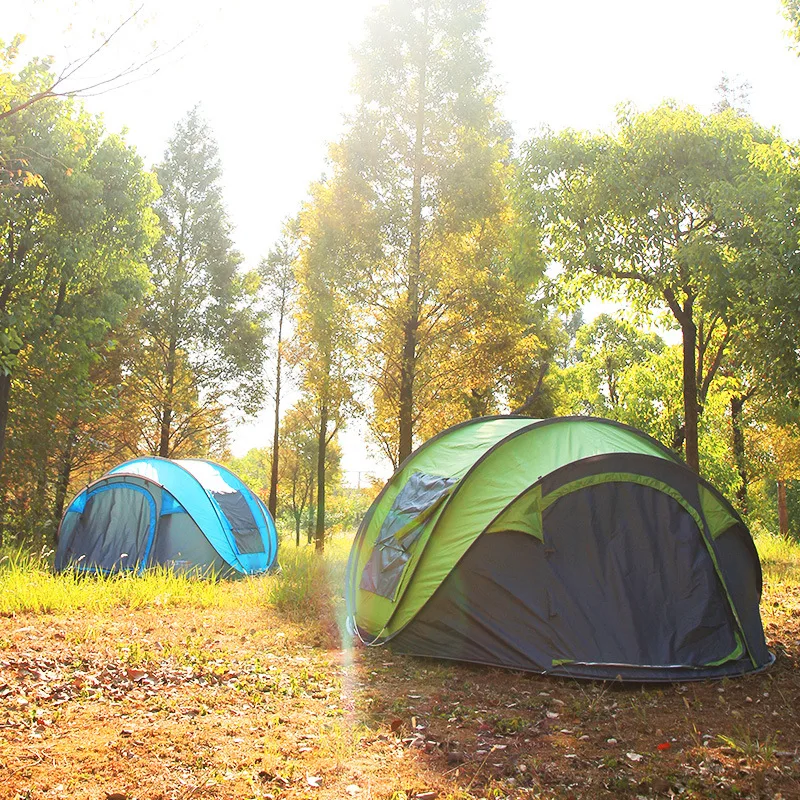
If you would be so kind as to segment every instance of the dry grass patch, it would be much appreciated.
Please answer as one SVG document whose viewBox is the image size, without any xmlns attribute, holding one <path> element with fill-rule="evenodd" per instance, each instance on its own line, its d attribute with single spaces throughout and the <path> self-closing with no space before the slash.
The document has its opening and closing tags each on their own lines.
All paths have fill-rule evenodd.
<svg viewBox="0 0 800 800">
<path fill-rule="evenodd" d="M 761 554 L 765 559 L 764 621 L 770 647 L 779 654 L 776 665 L 764 674 L 710 683 L 642 687 L 548 679 L 521 673 L 403 657 L 384 649 L 355 649 L 341 631 L 340 587 L 345 545 L 322 562 L 309 553 L 283 553 L 284 574 L 246 581 L 189 588 L 149 583 L 150 589 L 106 585 L 116 601 L 92 599 L 103 583 L 83 581 L 67 609 L 40 612 L 34 603 L 0 618 L 0 798 L 124 798 L 131 800 L 354 798 L 377 800 L 512 798 L 761 798 L 800 798 L 800 589 L 796 580 L 797 552 L 768 541 Z"/>
</svg>

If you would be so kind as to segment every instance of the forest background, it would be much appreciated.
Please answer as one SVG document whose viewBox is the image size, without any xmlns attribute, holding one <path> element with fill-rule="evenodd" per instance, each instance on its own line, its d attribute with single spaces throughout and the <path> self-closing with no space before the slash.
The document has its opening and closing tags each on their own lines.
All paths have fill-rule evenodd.
<svg viewBox="0 0 800 800">
<path fill-rule="evenodd" d="M 247 264 L 237 249 L 215 137 L 200 106 L 177 120 L 163 158 L 152 167 L 82 103 L 91 94 L 123 90 L 127 81 L 159 81 L 158 70 L 182 44 L 138 52 L 128 68 L 100 74 L 92 48 L 65 66 L 45 57 L 20 58 L 23 37 L 9 31 L 0 53 L 0 476 L 2 545 L 49 546 L 70 495 L 114 464 L 139 454 L 211 458 L 226 462 L 263 496 L 287 533 L 323 547 L 326 535 L 354 526 L 378 487 L 342 480 L 340 434 L 356 420 L 388 465 L 397 466 L 420 442 L 464 418 L 509 411 L 536 417 L 579 413 L 607 417 L 639 427 L 674 449 L 732 500 L 755 527 L 800 537 L 800 284 L 798 143 L 750 115 L 746 82 L 721 75 L 713 106 L 703 111 L 670 99 L 648 110 L 620 104 L 615 124 L 597 132 L 543 129 L 519 142 L 503 117 L 485 40 L 485 8 L 474 0 L 398 0 L 374 9 L 356 51 L 353 101 L 340 135 L 329 147 L 326 168 L 298 208 L 286 208 L 282 235 L 257 264 Z M 267 408 L 270 445 L 230 458 L 230 428 L 240 417 Z M 137 22 L 137 10 L 97 39 L 100 55 Z M 783 5 L 789 38 L 774 47 L 793 47 L 800 17 L 795 1 Z M 613 310 L 585 320 L 582 311 L 591 298 L 603 298 Z"/>
</svg>

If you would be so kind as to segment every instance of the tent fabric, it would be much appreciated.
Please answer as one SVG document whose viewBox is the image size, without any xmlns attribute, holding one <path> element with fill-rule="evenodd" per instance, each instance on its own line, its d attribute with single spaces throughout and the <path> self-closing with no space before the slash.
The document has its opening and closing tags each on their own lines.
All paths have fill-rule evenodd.
<svg viewBox="0 0 800 800">
<path fill-rule="evenodd" d="M 55 566 L 58 571 L 68 568 L 102 572 L 139 571 L 158 564 L 181 570 L 237 574 L 249 574 L 265 571 L 274 565 L 277 555 L 277 536 L 274 523 L 262 502 L 230 471 L 211 462 L 196 460 L 177 461 L 153 457 L 132 460 L 119 465 L 78 494 L 68 507 L 60 526 Z M 145 525 L 145 502 L 149 511 Z"/>
<path fill-rule="evenodd" d="M 736 511 L 713 488 L 681 463 L 676 455 L 640 431 L 604 419 L 558 418 L 543 421 L 514 417 L 494 417 L 470 421 L 440 434 L 408 457 L 372 505 L 354 541 L 347 571 L 347 599 L 350 624 L 369 645 L 388 642 L 399 651 L 579 677 L 642 680 L 692 679 L 753 671 L 771 663 L 760 620 L 761 570 L 752 540 Z M 447 485 L 438 502 L 405 503 L 421 480 Z M 385 558 L 387 547 L 395 554 L 399 522 L 414 534 L 400 559 Z"/>
<path fill-rule="evenodd" d="M 121 567 L 128 565 L 135 566 L 146 560 L 152 543 L 156 522 L 156 502 L 150 492 L 139 486 L 102 485 L 87 493 L 85 510 L 77 524 L 76 537 L 89 539 L 90 546 L 85 555 L 88 563 L 100 563 L 111 566 L 118 562 Z M 90 537 L 86 529 L 88 519 L 95 525 L 103 525 L 107 534 L 101 538 Z"/>
</svg>

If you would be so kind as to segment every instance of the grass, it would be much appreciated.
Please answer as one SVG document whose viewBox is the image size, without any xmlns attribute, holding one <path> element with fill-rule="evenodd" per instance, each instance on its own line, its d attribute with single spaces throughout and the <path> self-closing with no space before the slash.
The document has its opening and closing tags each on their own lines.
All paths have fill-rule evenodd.
<svg viewBox="0 0 800 800">
<path fill-rule="evenodd" d="M 212 608 L 271 607 L 298 621 L 326 611 L 342 585 L 349 540 L 342 538 L 330 540 L 323 558 L 318 558 L 311 547 L 286 546 L 279 552 L 280 572 L 222 581 L 180 574 L 164 568 L 154 568 L 143 574 L 89 575 L 73 572 L 53 574 L 48 551 L 36 554 L 13 551 L 0 557 L 0 616 L 11 616 L 24 613 L 57 613 L 71 611 L 104 612 L 115 608 L 184 607 Z"/>
<path fill-rule="evenodd" d="M 753 736 L 746 730 L 740 730 L 732 736 L 720 735 L 716 737 L 733 752 L 754 761 L 771 762 L 776 751 L 775 736 L 768 734 L 762 741 Z"/>
<path fill-rule="evenodd" d="M 754 538 L 761 562 L 765 580 L 772 584 L 790 583 L 795 585 L 800 584 L 800 541 L 789 539 L 764 531 L 757 531 Z"/>
<path fill-rule="evenodd" d="M 311 547 L 283 546 L 279 555 L 281 570 L 277 573 L 234 580 L 218 581 L 179 574 L 160 568 L 153 569 L 141 576 L 126 574 L 107 576 L 89 576 L 76 573 L 52 574 L 49 552 L 33 554 L 13 550 L 0 557 L 0 616 L 11 616 L 24 613 L 55 613 L 73 611 L 102 612 L 117 608 L 135 609 L 177 607 L 217 608 L 266 607 L 273 608 L 295 622 L 327 615 L 340 596 L 350 537 L 338 537 L 328 541 L 324 558 L 318 558 Z M 774 587 L 800 585 L 800 543 L 760 531 L 754 538 L 761 559 L 765 582 Z"/>
<path fill-rule="evenodd" d="M 800 695 L 800 545 L 761 533 L 755 540 L 765 569 L 763 616 L 770 646 L 780 654 L 776 665 L 765 673 L 727 681 L 647 688 L 542 678 L 510 671 L 405 657 L 386 648 L 362 649 L 340 633 L 341 593 L 349 539 L 334 538 L 319 559 L 311 547 L 286 546 L 280 551 L 281 573 L 231 581 L 212 581 L 154 570 L 141 577 L 53 576 L 47 556 L 7 555 L 0 564 L 0 797 L 84 797 L 123 794 L 133 799 L 314 800 L 409 800 L 436 795 L 438 800 L 560 800 L 682 796 L 688 800 L 731 800 L 742 797 L 800 797 L 800 722 L 795 713 Z"/>
</svg>

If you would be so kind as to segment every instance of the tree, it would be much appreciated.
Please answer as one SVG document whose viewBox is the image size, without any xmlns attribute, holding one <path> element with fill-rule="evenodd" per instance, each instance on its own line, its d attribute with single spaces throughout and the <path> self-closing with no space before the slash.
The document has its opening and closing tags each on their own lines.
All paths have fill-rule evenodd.
<svg viewBox="0 0 800 800">
<path fill-rule="evenodd" d="M 292 358 L 301 370 L 303 392 L 312 402 L 317 426 L 316 509 L 315 543 L 317 552 L 325 550 L 325 499 L 328 447 L 352 408 L 357 327 L 354 316 L 353 299 L 365 256 L 364 237 L 349 237 L 351 221 L 361 216 L 358 199 L 351 194 L 342 192 L 335 176 L 332 180 L 312 186 L 310 199 L 298 217 L 298 259 L 296 272 L 298 297 L 295 321 L 297 334 Z"/>
<path fill-rule="evenodd" d="M 372 389 L 371 427 L 394 464 L 407 458 L 420 434 L 449 423 L 437 415 L 445 398 L 459 395 L 465 372 L 484 363 L 475 357 L 478 345 L 492 341 L 486 330 L 493 317 L 502 315 L 506 293 L 492 305 L 492 286 L 508 279 L 507 264 L 500 256 L 509 226 L 510 134 L 496 107 L 496 90 L 490 79 L 483 32 L 485 12 L 480 0 L 395 0 L 378 9 L 368 23 L 368 36 L 357 53 L 356 88 L 360 102 L 342 142 L 332 150 L 332 159 L 342 173 L 342 188 L 363 198 L 362 211 L 369 220 L 378 252 L 368 265 L 363 300 L 369 315 L 365 326 L 367 377 Z M 476 393 L 488 391 L 488 387 L 475 385 Z"/>
<path fill-rule="evenodd" d="M 748 432 L 749 443 L 756 454 L 754 461 L 759 474 L 774 483 L 776 490 L 778 528 L 781 536 L 787 537 L 790 532 L 790 520 L 787 499 L 787 484 L 791 481 L 800 481 L 800 413 L 797 408 L 784 400 L 777 400 L 770 404 L 758 425 L 752 426 Z"/>
<path fill-rule="evenodd" d="M 645 333 L 629 323 L 607 314 L 602 314 L 577 330 L 575 338 L 573 364 L 561 371 L 560 377 L 565 390 L 565 397 L 561 400 L 564 412 L 614 418 L 618 418 L 622 398 L 620 384 L 628 370 L 635 364 L 642 364 L 648 361 L 650 355 L 661 353 L 665 346 L 663 341 L 656 333 Z"/>
<path fill-rule="evenodd" d="M 219 411 L 232 395 L 244 409 L 255 409 L 260 398 L 261 349 L 264 335 L 262 319 L 256 309 L 257 272 L 240 272 L 241 256 L 233 248 L 220 185 L 221 168 L 214 139 L 196 107 L 177 126 L 162 163 L 156 170 L 163 194 L 156 207 L 164 236 L 151 255 L 152 291 L 142 322 L 146 337 L 144 351 L 131 365 L 132 389 L 139 387 L 141 407 L 151 409 L 144 422 L 143 443 L 148 451 L 165 458 L 174 455 L 200 431 L 215 436 L 225 432 L 225 418 Z"/>
<path fill-rule="evenodd" d="M 280 486 L 281 508 L 286 509 L 291 516 L 294 529 L 296 546 L 300 546 L 300 536 L 304 514 L 312 511 L 318 463 L 318 438 L 319 424 L 313 404 L 304 397 L 284 414 L 281 426 L 282 447 L 284 455 L 281 461 Z M 326 490 L 339 476 L 339 464 L 342 454 L 334 441 L 326 447 L 325 462 Z M 316 531 L 312 526 L 309 532 L 309 544 Z M 314 515 L 309 513 L 309 523 Z"/>
<path fill-rule="evenodd" d="M 108 35 L 102 36 L 94 47 L 83 55 L 63 66 L 57 74 L 52 71 L 53 59 L 37 59 L 33 64 L 35 68 L 44 67 L 42 74 L 46 79 L 30 83 L 25 78 L 18 82 L 10 80 L 8 76 L 0 72 L 0 122 L 31 107 L 44 101 L 94 96 L 121 88 L 137 80 L 149 77 L 157 72 L 156 62 L 174 47 L 163 53 L 159 53 L 160 47 L 156 44 L 142 58 L 138 57 L 121 70 L 109 72 L 98 69 L 97 62 L 102 53 L 107 50 L 118 35 L 134 21 L 144 6 L 141 5 L 122 21 Z M 26 38 L 18 33 L 7 46 L 0 39 L 0 63 L 10 64 L 16 56 L 19 48 Z M 91 66 L 91 73 L 86 69 Z"/>
<path fill-rule="evenodd" d="M 287 412 L 282 420 L 281 435 L 285 455 L 281 462 L 280 469 L 282 503 L 286 505 L 292 518 L 295 535 L 295 544 L 299 547 L 303 516 L 311 502 L 316 468 L 317 432 L 318 425 L 308 416 L 310 409 L 299 403 Z"/>
<path fill-rule="evenodd" d="M 271 460 L 271 471 L 268 500 L 268 508 L 273 517 L 277 514 L 277 499 L 279 475 L 280 423 L 280 406 L 282 386 L 282 370 L 284 359 L 283 353 L 285 326 L 288 320 L 296 289 L 296 280 L 294 272 L 297 255 L 294 237 L 289 229 L 287 232 L 262 263 L 260 268 L 266 301 L 267 311 L 275 330 L 276 340 L 275 351 L 274 411 L 273 438 Z"/>
<path fill-rule="evenodd" d="M 680 328 L 683 341 L 682 371 L 686 461 L 698 472 L 698 419 L 709 387 L 720 366 L 734 328 L 735 284 L 745 260 L 754 252 L 750 241 L 752 209 L 771 178 L 759 163 L 759 153 L 774 146 L 775 135 L 732 110 L 705 116 L 690 108 L 665 105 L 644 114 L 621 108 L 617 133 L 593 136 L 569 131 L 537 137 L 524 147 L 523 177 L 529 188 L 528 200 L 531 226 L 545 228 L 553 257 L 560 260 L 573 287 L 598 291 L 608 297 L 620 292 L 638 309 L 646 312 L 666 305 Z"/>
<path fill-rule="evenodd" d="M 141 299 L 148 283 L 144 258 L 157 236 L 156 218 L 150 207 L 158 193 L 153 176 L 144 172 L 141 160 L 118 136 L 105 136 L 100 122 L 64 101 L 35 105 L 2 121 L 0 137 L 29 162 L 31 172 L 41 176 L 41 182 L 11 176 L 0 194 L 0 466 L 5 452 L 5 436 L 12 405 L 11 392 L 24 350 L 49 342 L 80 357 L 94 358 L 94 346 L 103 342 L 109 330 L 120 322 L 131 304 Z"/>
<path fill-rule="evenodd" d="M 800 47 L 800 0 L 782 0 L 784 11 L 784 15 L 790 27 L 787 32 L 792 42 L 792 48 L 796 50 Z"/>
</svg>

